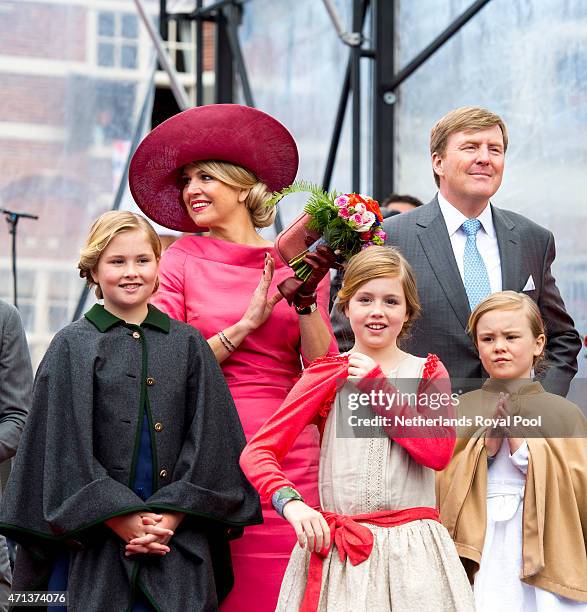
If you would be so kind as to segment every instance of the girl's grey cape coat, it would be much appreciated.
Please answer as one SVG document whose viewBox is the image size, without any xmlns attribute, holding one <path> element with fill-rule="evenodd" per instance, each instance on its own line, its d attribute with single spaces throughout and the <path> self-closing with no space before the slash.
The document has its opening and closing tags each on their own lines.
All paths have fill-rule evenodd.
<svg viewBox="0 0 587 612">
<path fill-rule="evenodd" d="M 243 526 L 262 522 L 258 497 L 237 464 L 246 440 L 224 377 L 206 341 L 190 326 L 171 319 L 151 306 L 142 327 L 127 325 L 97 305 L 81 319 L 57 333 L 36 375 L 33 404 L 3 501 L 0 519 L 0 531 L 21 544 L 13 585 L 14 590 L 45 590 L 56 549 L 66 545 L 71 552 L 68 588 L 69 610 L 88 612 L 130 610 L 136 591 L 140 588 L 158 611 L 214 610 L 230 590 L 233 580 L 228 539 L 241 534 Z M 125 556 L 124 542 L 103 523 L 111 517 L 142 510 L 154 512 L 179 511 L 187 514 L 170 542 L 171 552 L 164 557 L 145 555 Z M 131 487 L 138 452 L 144 405 L 147 411 L 151 432 L 154 478 L 153 495 L 144 502 Z"/>
</svg>

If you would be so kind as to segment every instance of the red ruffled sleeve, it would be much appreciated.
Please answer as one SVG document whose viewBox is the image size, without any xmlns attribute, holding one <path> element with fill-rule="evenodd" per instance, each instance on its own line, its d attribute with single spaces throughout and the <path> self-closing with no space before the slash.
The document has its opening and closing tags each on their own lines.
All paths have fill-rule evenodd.
<svg viewBox="0 0 587 612">
<path fill-rule="evenodd" d="M 455 428 L 447 425 L 417 425 L 418 437 L 397 437 L 402 430 L 398 426 L 383 426 L 389 437 L 404 448 L 416 462 L 437 471 L 443 470 L 451 460 L 455 445 Z M 452 394 L 449 375 L 445 367 L 436 355 L 429 354 L 423 370 L 422 378 L 418 388 L 418 406 L 414 407 L 407 403 L 400 406 L 393 406 L 393 416 L 411 418 L 418 416 L 433 418 L 440 416 L 438 412 L 431 410 L 429 398 L 432 393 L 436 394 L 441 393 L 448 397 Z M 398 390 L 390 384 L 379 366 L 377 366 L 355 385 L 361 390 L 382 390 L 391 395 Z M 383 408 L 372 406 L 374 412 L 382 416 L 390 416 Z M 452 416 L 453 409 L 443 410 L 442 415 L 446 417 Z M 421 401 L 423 394 L 427 399 Z M 416 429 L 415 425 L 412 431 Z"/>
<path fill-rule="evenodd" d="M 339 355 L 320 358 L 314 361 L 291 390 L 281 407 L 261 428 L 249 442 L 241 455 L 240 465 L 249 480 L 262 496 L 270 498 L 274 492 L 285 486 L 296 487 L 285 476 L 281 468 L 280 463 L 304 428 L 320 416 L 326 416 L 336 393 L 337 381 L 346 380 L 348 369 L 348 357 Z"/>
</svg>

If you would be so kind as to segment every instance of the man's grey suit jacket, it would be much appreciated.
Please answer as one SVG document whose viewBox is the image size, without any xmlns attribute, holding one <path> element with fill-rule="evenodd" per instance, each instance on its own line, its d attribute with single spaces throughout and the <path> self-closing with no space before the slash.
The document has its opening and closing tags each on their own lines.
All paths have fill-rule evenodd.
<svg viewBox="0 0 587 612">
<path fill-rule="evenodd" d="M 12 306 L 0 299 L 0 462 L 7 460 L 15 454 L 31 403 L 33 377 L 30 357 L 25 334 L 18 311 Z"/>
<path fill-rule="evenodd" d="M 412 266 L 415 274 L 422 307 L 422 315 L 415 323 L 409 336 L 402 345 L 408 352 L 421 356 L 431 353 L 437 354 L 448 369 L 451 378 L 481 378 L 487 376 L 482 367 L 475 346 L 465 331 L 470 311 L 467 296 L 456 262 L 443 216 L 436 198 L 431 202 L 412 211 L 386 219 L 383 227 L 387 234 L 386 244 L 397 246 Z M 551 272 L 551 265 L 555 257 L 555 245 L 552 233 L 521 215 L 492 206 L 493 219 L 500 252 L 503 290 L 522 291 L 531 275 L 536 289 L 524 292 L 537 302 L 545 322 L 548 340 L 546 350 L 548 367 L 542 381 L 547 390 L 565 396 L 571 381 L 577 370 L 577 355 L 581 348 L 581 341 L 557 288 Z M 349 336 L 341 328 L 342 320 L 335 320 L 336 337 Z"/>
<path fill-rule="evenodd" d="M 6 461 L 15 454 L 30 406 L 33 380 L 30 357 L 25 334 L 18 312 L 14 307 L 0 300 L 0 462 Z M 11 573 L 6 545 L 4 537 L 0 535 L 0 610 L 8 610 L 8 598 L 11 587 Z"/>
</svg>

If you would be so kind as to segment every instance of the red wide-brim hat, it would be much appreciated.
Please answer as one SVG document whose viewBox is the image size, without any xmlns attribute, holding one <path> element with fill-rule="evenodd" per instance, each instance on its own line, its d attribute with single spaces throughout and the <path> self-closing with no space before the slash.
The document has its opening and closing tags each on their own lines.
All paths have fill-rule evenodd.
<svg viewBox="0 0 587 612">
<path fill-rule="evenodd" d="M 157 223 L 168 228 L 185 232 L 193 232 L 205 230 L 196 225 L 188 215 L 182 200 L 182 170 L 185 165 L 193 162 L 209 160 L 230 162 L 248 169 L 272 191 L 279 191 L 294 181 L 298 166 L 298 151 L 293 137 L 283 125 L 268 114 L 253 108 L 236 104 L 215 104 L 188 109 L 170 118 L 158 126 L 143 139 L 132 158 L 129 169 L 129 180 L 132 196 L 145 215 Z"/>
</svg>

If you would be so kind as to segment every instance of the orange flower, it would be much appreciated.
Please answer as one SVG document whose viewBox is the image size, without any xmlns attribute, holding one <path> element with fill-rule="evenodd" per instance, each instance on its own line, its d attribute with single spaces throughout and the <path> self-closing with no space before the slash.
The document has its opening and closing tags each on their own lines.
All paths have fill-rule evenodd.
<svg viewBox="0 0 587 612">
<path fill-rule="evenodd" d="M 367 199 L 369 200 L 365 202 L 368 211 L 374 213 L 379 222 L 382 222 L 383 220 L 380 210 L 378 202 L 370 198 Z"/>
</svg>

